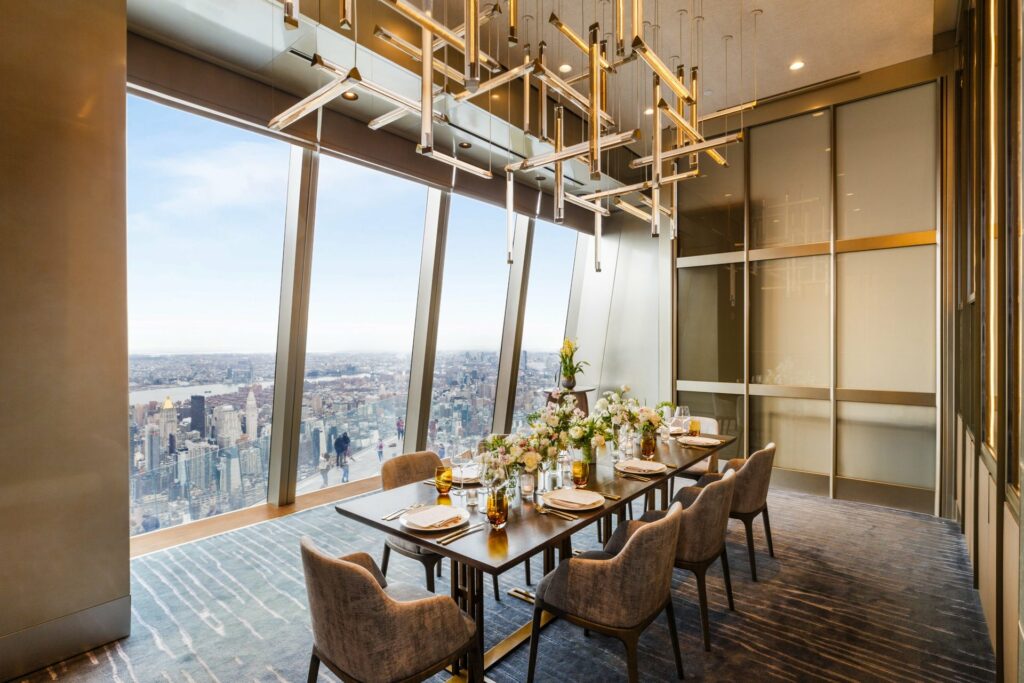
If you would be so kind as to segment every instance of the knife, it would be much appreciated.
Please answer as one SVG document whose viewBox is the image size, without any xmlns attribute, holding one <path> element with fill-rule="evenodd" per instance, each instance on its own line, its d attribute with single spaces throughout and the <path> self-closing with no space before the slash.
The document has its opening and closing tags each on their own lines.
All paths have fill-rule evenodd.
<svg viewBox="0 0 1024 683">
<path fill-rule="evenodd" d="M 460 533 L 439 541 L 440 544 L 445 546 L 453 542 L 483 529 L 488 524 L 482 524 L 465 529 Z"/>
</svg>

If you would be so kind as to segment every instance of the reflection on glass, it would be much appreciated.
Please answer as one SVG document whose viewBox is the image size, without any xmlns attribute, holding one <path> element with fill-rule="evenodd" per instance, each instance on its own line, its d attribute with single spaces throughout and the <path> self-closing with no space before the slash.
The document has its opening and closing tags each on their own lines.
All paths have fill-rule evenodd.
<svg viewBox="0 0 1024 683">
<path fill-rule="evenodd" d="M 542 221 L 535 221 L 534 231 L 515 400 L 513 416 L 513 431 L 524 429 L 526 416 L 542 407 L 547 399 L 544 390 L 557 386 L 559 374 L 558 352 L 563 341 L 576 244 L 577 231 Z"/>
<path fill-rule="evenodd" d="M 427 441 L 428 447 L 443 458 L 458 450 L 475 449 L 480 440 L 491 433 L 499 353 L 509 273 L 506 257 L 504 209 L 453 194 L 451 199 L 431 406 Z"/>
<path fill-rule="evenodd" d="M 378 474 L 382 460 L 404 452 L 404 433 L 419 266 L 427 188 L 416 183 L 327 156 L 320 161 L 307 334 L 307 351 L 299 443 L 297 493 L 304 493 L 325 485 L 315 465 L 325 452 L 337 464 L 337 449 L 348 435 L 349 479 L 354 480 Z M 341 483 L 343 470 L 336 466 L 328 470 L 327 485 Z"/>
<path fill-rule="evenodd" d="M 837 476 L 930 489 L 935 486 L 936 436 L 936 410 L 932 407 L 888 405 L 847 402 L 838 402 L 837 407 Z"/>
<path fill-rule="evenodd" d="M 718 452 L 720 463 L 731 458 L 742 457 L 741 443 L 744 420 L 743 409 L 744 403 L 742 395 L 682 391 L 677 394 L 678 405 L 688 407 L 691 417 L 712 418 L 717 422 L 717 434 L 737 437 L 736 441 Z"/>
<path fill-rule="evenodd" d="M 830 203 L 831 149 L 828 111 L 823 111 L 795 117 L 753 128 L 751 132 L 750 189 L 751 249 L 829 241 Z"/>
<path fill-rule="evenodd" d="M 679 227 L 679 256 L 693 256 L 724 252 L 741 251 L 744 247 L 744 142 L 723 148 L 722 154 L 727 156 L 729 166 L 721 166 L 705 158 L 701 160 L 701 176 L 679 183 L 680 222 Z"/>
<path fill-rule="evenodd" d="M 130 450 L 128 455 L 130 534 L 153 531 L 266 501 L 266 496 L 289 149 L 287 144 L 130 95 L 127 99 L 127 241 Z"/>
<path fill-rule="evenodd" d="M 837 254 L 837 359 L 838 387 L 859 389 L 934 392 L 936 369 L 936 290 L 936 247 L 932 245 Z"/>
<path fill-rule="evenodd" d="M 685 268 L 678 271 L 678 324 L 679 354 L 678 363 L 681 379 L 699 381 L 743 382 L 743 264 L 724 264 L 720 265 Z"/>
<path fill-rule="evenodd" d="M 936 83 L 928 84 L 858 101 L 838 108 L 836 125 L 837 145 L 837 240 L 936 229 L 937 136 L 938 116 Z"/>
<path fill-rule="evenodd" d="M 831 453 L 830 408 L 828 401 L 823 400 L 751 396 L 749 400 L 750 420 L 749 434 L 751 450 L 755 450 L 773 441 L 778 445 L 774 462 L 775 467 L 827 475 L 830 471 Z"/>
<path fill-rule="evenodd" d="M 830 369 L 829 302 L 829 256 L 813 256 L 750 263 L 750 361 L 751 383 L 802 386 L 828 386 Z"/>
</svg>

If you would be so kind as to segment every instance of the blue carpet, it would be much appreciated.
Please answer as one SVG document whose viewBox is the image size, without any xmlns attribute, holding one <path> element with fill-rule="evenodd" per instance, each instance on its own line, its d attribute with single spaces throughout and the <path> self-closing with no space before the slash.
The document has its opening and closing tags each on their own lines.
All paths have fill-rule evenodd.
<svg viewBox="0 0 1024 683">
<path fill-rule="evenodd" d="M 994 681 L 994 661 L 962 537 L 954 524 L 928 516 L 780 491 L 770 495 L 775 559 L 768 557 L 760 521 L 756 528 L 758 583 L 750 581 L 742 524 L 731 522 L 729 548 L 737 611 L 728 611 L 718 567 L 708 573 L 713 652 L 703 651 L 694 578 L 677 570 L 673 595 L 688 680 Z M 340 517 L 329 505 L 141 557 L 132 562 L 132 636 L 21 679 L 28 682 L 58 681 L 305 681 L 311 637 L 298 539 L 308 534 L 324 549 L 339 555 L 363 549 L 379 559 L 383 537 L 366 527 Z M 620 642 L 597 635 L 588 638 L 571 625 L 556 620 L 542 631 L 538 681 L 612 681 L 625 679 L 624 652 Z M 646 632 L 640 642 L 640 671 L 642 680 L 674 680 L 674 667 L 667 626 L 661 617 Z M 531 606 L 503 593 L 500 605 L 488 594 L 486 639 L 488 647 L 530 619 Z M 487 673 L 498 683 L 524 680 L 529 647 L 525 644 Z M 393 554 L 388 579 L 423 584 L 420 564 Z M 525 582 L 521 566 L 501 576 L 502 591 Z M 590 528 L 573 538 L 576 548 L 597 548 L 596 534 Z M 448 593 L 448 564 L 436 591 Z M 535 579 L 542 573 L 538 557 L 532 566 Z M 320 681 L 335 679 L 322 669 Z"/>
</svg>

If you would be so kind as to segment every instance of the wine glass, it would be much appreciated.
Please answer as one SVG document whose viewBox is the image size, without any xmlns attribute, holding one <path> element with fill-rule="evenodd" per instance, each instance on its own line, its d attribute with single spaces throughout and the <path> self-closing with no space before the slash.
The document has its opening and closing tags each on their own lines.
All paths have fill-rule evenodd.
<svg viewBox="0 0 1024 683">
<path fill-rule="evenodd" d="M 553 464 L 552 458 L 548 456 L 545 456 L 541 458 L 539 465 L 542 475 L 539 483 L 538 492 L 542 493 L 547 491 L 549 483 L 550 477 L 549 473 L 552 468 Z"/>
<path fill-rule="evenodd" d="M 481 481 L 488 491 L 492 492 L 497 488 L 503 486 L 507 478 L 507 473 L 504 466 L 496 459 L 486 457 L 482 466 Z"/>
<path fill-rule="evenodd" d="M 680 423 L 685 433 L 689 431 L 691 417 L 689 406 L 681 406 L 679 410 L 679 420 L 675 423 L 679 425 Z"/>
<path fill-rule="evenodd" d="M 457 451 L 452 457 L 451 460 L 453 466 L 458 472 L 457 476 L 453 476 L 453 481 L 455 485 L 453 494 L 457 496 L 464 496 L 465 478 L 465 466 L 472 462 L 472 453 L 468 450 Z"/>
</svg>

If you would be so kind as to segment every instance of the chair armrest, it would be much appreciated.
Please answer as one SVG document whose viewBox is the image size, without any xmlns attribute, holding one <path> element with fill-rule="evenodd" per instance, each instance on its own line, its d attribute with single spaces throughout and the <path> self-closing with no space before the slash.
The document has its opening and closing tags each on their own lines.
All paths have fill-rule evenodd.
<svg viewBox="0 0 1024 683">
<path fill-rule="evenodd" d="M 359 552 L 339 557 L 340 560 L 356 564 L 368 571 L 382 588 L 386 588 L 387 584 L 386 579 L 377 566 L 373 558 L 368 554 L 364 552 Z"/>
<path fill-rule="evenodd" d="M 722 474 L 726 471 L 731 470 L 738 471 L 745 463 L 747 459 L 741 458 L 735 458 L 729 460 L 722 469 Z"/>
<path fill-rule="evenodd" d="M 604 552 L 614 555 L 619 553 L 633 534 L 646 523 L 653 520 L 646 519 L 647 515 L 657 511 L 651 511 L 644 514 L 643 520 L 630 520 L 624 524 L 619 524 L 604 547 Z"/>
<path fill-rule="evenodd" d="M 713 473 L 709 472 L 701 476 L 697 482 L 696 486 L 701 488 L 713 482 L 721 480 L 724 475 L 721 473 Z M 689 488 L 694 488 L 692 487 L 686 487 Z"/>
<path fill-rule="evenodd" d="M 394 653 L 408 652 L 425 661 L 440 659 L 464 643 L 474 631 L 473 623 L 467 619 L 450 596 L 439 595 L 407 602 L 391 601 L 391 608 L 395 617 L 395 628 L 391 635 L 393 640 L 387 650 Z"/>
<path fill-rule="evenodd" d="M 677 502 L 682 506 L 684 510 L 690 507 L 700 494 L 706 485 L 721 478 L 722 475 L 715 473 L 709 473 L 702 476 L 695 486 L 689 486 L 681 488 L 673 498 L 673 502 Z"/>
</svg>

